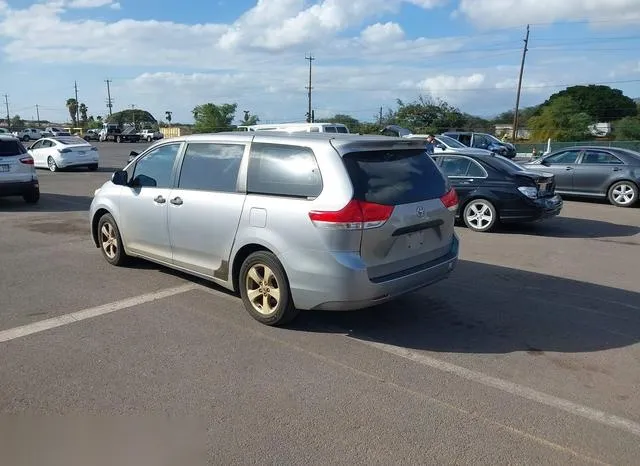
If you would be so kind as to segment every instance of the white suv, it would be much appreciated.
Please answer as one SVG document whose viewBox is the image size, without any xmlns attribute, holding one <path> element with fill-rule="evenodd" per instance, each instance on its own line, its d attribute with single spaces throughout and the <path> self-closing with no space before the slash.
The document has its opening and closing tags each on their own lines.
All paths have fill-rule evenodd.
<svg viewBox="0 0 640 466">
<path fill-rule="evenodd" d="M 38 202 L 40 195 L 38 179 L 34 167 L 34 160 L 27 152 L 20 141 L 16 137 L 2 134 L 0 134 L 0 196 L 22 196 L 24 200 L 28 203 L 34 204 Z"/>
</svg>

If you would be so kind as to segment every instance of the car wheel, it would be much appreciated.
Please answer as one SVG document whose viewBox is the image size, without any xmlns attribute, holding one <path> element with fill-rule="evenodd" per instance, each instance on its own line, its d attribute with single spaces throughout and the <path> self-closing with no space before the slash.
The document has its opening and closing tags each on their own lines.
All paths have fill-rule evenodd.
<svg viewBox="0 0 640 466">
<path fill-rule="evenodd" d="M 295 307 L 290 294 L 289 283 L 283 268 L 278 260 L 272 253 L 261 251 L 252 254 L 245 260 L 240 269 L 239 282 L 240 292 L 245 308 L 254 319 L 264 324 L 274 326 L 283 325 L 291 321 L 300 313 Z"/>
<path fill-rule="evenodd" d="M 122 143 L 122 139 L 121 136 L 117 136 L 116 141 L 118 143 Z"/>
<path fill-rule="evenodd" d="M 89 165 L 88 168 L 89 171 L 96 171 L 98 168 L 98 164 L 91 164 L 93 165 Z"/>
<path fill-rule="evenodd" d="M 58 169 L 58 167 L 53 157 L 49 156 L 47 160 L 47 163 L 48 167 L 51 172 L 56 172 Z"/>
<path fill-rule="evenodd" d="M 639 191 L 637 186 L 633 182 L 627 181 L 619 181 L 621 182 L 614 183 L 609 190 L 608 194 L 608 198 L 611 204 L 618 207 L 631 207 L 638 199 Z"/>
<path fill-rule="evenodd" d="M 152 138 L 150 137 L 149 138 L 148 136 L 147 141 L 149 144 L 152 140 Z"/>
<path fill-rule="evenodd" d="M 39 188 L 33 188 L 33 189 L 25 193 L 23 196 L 24 201 L 29 204 L 37 204 L 40 198 L 40 193 Z"/>
<path fill-rule="evenodd" d="M 115 266 L 121 266 L 125 264 L 129 258 L 126 254 L 122 245 L 121 235 L 114 219 L 110 214 L 105 214 L 100 219 L 98 223 L 98 242 L 103 255 L 107 262 Z"/>
<path fill-rule="evenodd" d="M 477 232 L 487 232 L 493 229 L 497 221 L 497 212 L 492 203 L 484 199 L 474 199 L 467 204 L 463 213 L 463 219 L 466 226 L 470 229 Z"/>
</svg>

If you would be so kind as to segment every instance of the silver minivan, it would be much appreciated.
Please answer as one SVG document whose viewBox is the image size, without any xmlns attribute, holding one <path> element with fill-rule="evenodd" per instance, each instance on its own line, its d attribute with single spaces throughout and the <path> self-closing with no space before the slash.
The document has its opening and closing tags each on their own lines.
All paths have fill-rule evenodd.
<svg viewBox="0 0 640 466">
<path fill-rule="evenodd" d="M 453 228 L 458 199 L 446 178 L 426 154 L 423 142 L 382 136 L 265 132 L 235 132 L 184 136 L 160 141 L 140 154 L 96 191 L 90 210 L 91 231 L 95 244 L 109 263 L 121 266 L 131 257 L 139 257 L 213 281 L 240 294 L 247 310 L 255 319 L 269 326 L 290 322 L 300 310 L 356 310 L 379 304 L 446 278 L 457 264 L 459 242 Z"/>
</svg>

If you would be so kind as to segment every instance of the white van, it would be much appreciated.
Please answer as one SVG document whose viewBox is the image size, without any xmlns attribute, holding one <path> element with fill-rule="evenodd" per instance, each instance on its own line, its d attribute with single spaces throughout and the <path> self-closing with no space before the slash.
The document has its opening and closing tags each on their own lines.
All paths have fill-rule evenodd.
<svg viewBox="0 0 640 466">
<path fill-rule="evenodd" d="M 348 128 L 343 124 L 337 123 L 283 123 L 281 124 L 259 124 L 255 125 L 238 127 L 239 130 L 250 131 L 270 131 L 299 132 L 324 133 L 335 133 L 348 134 L 349 132 Z"/>
</svg>

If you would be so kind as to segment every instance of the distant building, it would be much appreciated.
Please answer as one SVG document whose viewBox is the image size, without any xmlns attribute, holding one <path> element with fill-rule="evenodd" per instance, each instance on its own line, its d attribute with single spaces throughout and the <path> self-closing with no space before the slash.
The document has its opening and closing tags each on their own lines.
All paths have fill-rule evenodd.
<svg viewBox="0 0 640 466">
<path fill-rule="evenodd" d="M 593 124 L 588 127 L 590 134 L 596 137 L 605 137 L 610 135 L 612 131 L 611 123 L 606 123 L 597 123 Z"/>
<path fill-rule="evenodd" d="M 513 133 L 513 124 L 496 124 L 495 127 L 495 135 L 500 138 L 506 135 L 509 137 L 511 137 Z M 524 128 L 519 128 L 516 135 L 517 139 L 522 140 L 527 140 L 531 138 L 531 130 Z"/>
</svg>

